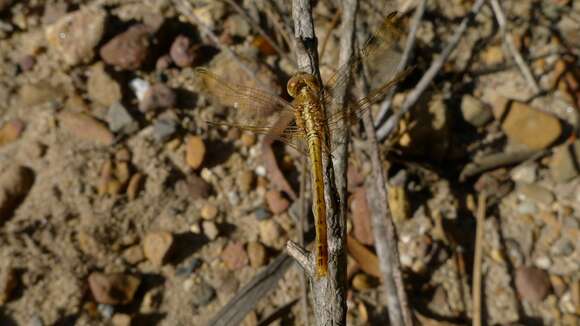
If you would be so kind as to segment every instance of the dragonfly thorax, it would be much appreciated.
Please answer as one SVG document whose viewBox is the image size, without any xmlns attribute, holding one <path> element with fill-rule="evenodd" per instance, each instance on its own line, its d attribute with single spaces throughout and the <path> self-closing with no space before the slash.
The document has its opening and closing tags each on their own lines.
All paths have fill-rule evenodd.
<svg viewBox="0 0 580 326">
<path fill-rule="evenodd" d="M 295 98 L 299 96 L 300 93 L 306 92 L 312 94 L 318 94 L 320 91 L 320 87 L 318 82 L 315 77 L 311 74 L 303 72 L 300 72 L 293 75 L 290 79 L 287 84 L 287 90 L 290 95 Z"/>
</svg>

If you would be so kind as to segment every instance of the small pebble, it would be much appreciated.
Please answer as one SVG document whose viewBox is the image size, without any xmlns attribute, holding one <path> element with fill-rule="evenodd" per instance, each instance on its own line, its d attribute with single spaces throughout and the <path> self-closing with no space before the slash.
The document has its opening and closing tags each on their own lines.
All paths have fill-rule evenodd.
<svg viewBox="0 0 580 326">
<path fill-rule="evenodd" d="M 205 306 L 211 302 L 215 297 L 216 292 L 214 288 L 205 281 L 201 281 L 200 283 L 193 286 L 188 292 L 192 294 L 192 302 L 193 306 L 198 307 Z"/>
<path fill-rule="evenodd" d="M 272 215 L 270 211 L 267 208 L 263 207 L 259 207 L 255 210 L 254 214 L 257 220 L 261 221 L 264 220 L 269 219 Z"/>
<path fill-rule="evenodd" d="M 196 270 L 201 266 L 202 262 L 199 258 L 194 258 L 190 261 L 185 263 L 185 265 L 178 267 L 175 272 L 176 276 L 184 277 L 188 277 L 189 276 Z"/>
<path fill-rule="evenodd" d="M 145 94 L 151 86 L 148 81 L 139 78 L 135 78 L 129 82 L 129 87 L 134 91 L 135 95 L 139 102 L 143 101 Z"/>
<path fill-rule="evenodd" d="M 48 26 L 45 30 L 46 39 L 50 47 L 58 53 L 68 65 L 90 62 L 94 56 L 94 49 L 99 43 L 104 35 L 107 12 L 103 9 L 93 6 L 87 6 L 80 10 L 75 11 L 60 18 L 55 23 Z"/>
<path fill-rule="evenodd" d="M 17 140 L 21 135 L 25 128 L 24 122 L 18 119 L 14 119 L 9 121 L 3 125 L 0 129 L 0 147 L 10 143 Z"/>
<path fill-rule="evenodd" d="M 115 102 L 115 103 L 111 105 L 107 113 L 106 120 L 109 126 L 109 129 L 113 132 L 121 132 L 125 134 L 131 134 L 138 130 L 139 126 L 138 123 L 123 105 L 119 102 Z"/>
<path fill-rule="evenodd" d="M 258 268 L 265 265 L 267 262 L 267 251 L 264 245 L 259 242 L 253 242 L 248 242 L 247 248 L 250 265 L 254 268 Z"/>
<path fill-rule="evenodd" d="M 3 170 L 0 175 L 0 222 L 1 222 L 10 217 L 15 209 L 29 192 L 33 185 L 35 176 L 33 171 L 29 168 L 18 165 L 11 165 L 7 167 L 3 167 Z"/>
<path fill-rule="evenodd" d="M 155 84 L 147 89 L 139 103 L 139 110 L 143 112 L 158 111 L 156 110 L 171 108 L 175 106 L 176 102 L 176 94 L 171 88 L 164 84 Z"/>
<path fill-rule="evenodd" d="M 242 172 L 237 175 L 237 183 L 239 188 L 242 193 L 246 194 L 250 192 L 253 188 L 255 183 L 255 175 L 253 171 L 249 170 L 243 170 Z"/>
<path fill-rule="evenodd" d="M 183 68 L 188 67 L 192 65 L 196 59 L 196 47 L 193 47 L 192 41 L 189 37 L 182 35 L 178 35 L 175 39 L 171 46 L 170 51 L 170 56 L 174 63 L 179 67 Z"/>
<path fill-rule="evenodd" d="M 133 175 L 129 181 L 127 188 L 127 195 L 128 199 L 132 201 L 132 200 L 136 199 L 140 191 L 142 190 L 144 181 L 144 175 L 140 173 L 137 173 Z"/>
<path fill-rule="evenodd" d="M 244 132 L 241 137 L 241 141 L 244 146 L 247 147 L 253 146 L 256 142 L 256 136 L 254 133 L 248 132 Z"/>
<path fill-rule="evenodd" d="M 114 314 L 111 320 L 111 322 L 113 326 L 131 326 L 132 324 L 132 319 L 130 315 L 121 313 L 118 313 Z"/>
<path fill-rule="evenodd" d="M 165 142 L 169 140 L 177 131 L 177 122 L 172 119 L 159 119 L 154 122 L 153 127 L 153 138 L 158 142 Z"/>
<path fill-rule="evenodd" d="M 87 89 L 88 94 L 91 100 L 106 107 L 111 107 L 113 104 L 118 103 L 122 100 L 122 94 L 121 87 L 105 70 L 104 63 L 100 62 L 91 67 L 88 72 Z"/>
<path fill-rule="evenodd" d="M 270 247 L 276 248 L 284 243 L 283 235 L 283 231 L 279 223 L 272 219 L 261 221 L 259 223 L 259 232 L 262 243 Z"/>
<path fill-rule="evenodd" d="M 520 266 L 516 271 L 515 282 L 516 288 L 521 298 L 524 300 L 532 302 L 540 302 L 549 294 L 551 287 L 550 281 L 548 273 L 541 269 L 534 267 Z"/>
<path fill-rule="evenodd" d="M 281 213 L 287 210 L 290 204 L 288 200 L 282 196 L 281 192 L 276 190 L 271 190 L 266 193 L 266 200 L 268 204 L 268 206 L 273 214 L 276 215 Z"/>
<path fill-rule="evenodd" d="M 80 140 L 92 142 L 102 145 L 112 145 L 114 141 L 114 135 L 103 124 L 87 114 L 73 112 L 63 111 L 58 114 L 58 118 L 63 129 L 64 129 Z"/>
<path fill-rule="evenodd" d="M 521 199 L 530 201 L 532 202 L 541 204 L 546 206 L 551 204 L 555 199 L 554 194 L 549 190 L 539 185 L 535 184 L 520 184 L 517 190 L 518 194 Z"/>
<path fill-rule="evenodd" d="M 151 34 L 151 29 L 147 26 L 142 24 L 138 24 L 132 26 L 126 31 L 117 35 L 104 45 L 100 50 L 100 55 L 104 62 L 124 70 L 136 70 L 144 63 L 148 56 Z"/>
<path fill-rule="evenodd" d="M 203 221 L 202 224 L 202 228 L 205 236 L 210 240 L 214 240 L 218 237 L 219 233 L 219 230 L 215 222 L 211 221 Z"/>
<path fill-rule="evenodd" d="M 205 157 L 206 152 L 206 148 L 202 138 L 198 136 L 188 136 L 186 143 L 186 162 L 192 169 L 196 170 L 201 167 Z"/>
<path fill-rule="evenodd" d="M 114 312 L 114 308 L 112 305 L 106 304 L 99 304 L 97 307 L 98 310 L 103 318 L 107 320 L 112 318 Z"/>
<path fill-rule="evenodd" d="M 145 258 L 143 251 L 143 248 L 139 245 L 135 245 L 126 249 L 123 253 L 123 257 L 127 263 L 132 264 L 130 265 L 135 265 L 143 261 Z"/>
<path fill-rule="evenodd" d="M 177 183 L 176 188 L 176 192 L 181 194 L 185 197 L 192 200 L 207 198 L 211 192 L 211 186 L 202 178 L 194 174 L 188 176 L 186 180 L 183 180 Z"/>
<path fill-rule="evenodd" d="M 214 205 L 210 203 L 205 203 L 201 209 L 201 216 L 203 219 L 210 220 L 214 219 L 218 214 L 218 208 Z"/>
<path fill-rule="evenodd" d="M 154 265 L 158 267 L 162 266 L 169 255 L 173 245 L 174 241 L 173 235 L 170 232 L 162 231 L 148 233 L 143 240 L 143 249 L 145 257 Z"/>
<path fill-rule="evenodd" d="M 24 73 L 33 69 L 36 63 L 36 60 L 34 56 L 30 55 L 24 55 L 18 62 L 18 64 L 20 68 Z"/>
<path fill-rule="evenodd" d="M 227 245 L 221 253 L 221 257 L 224 262 L 225 266 L 229 269 L 233 271 L 238 270 L 244 267 L 248 264 L 248 257 L 246 252 L 242 243 L 236 242 L 232 242 Z"/>
<path fill-rule="evenodd" d="M 163 71 L 167 69 L 171 66 L 172 61 L 171 56 L 167 55 L 162 55 L 156 62 L 156 63 L 155 67 L 157 71 Z"/>
<path fill-rule="evenodd" d="M 90 289 L 97 303 L 114 305 L 121 304 L 127 304 L 131 302 L 141 281 L 138 277 L 132 275 L 120 274 L 106 274 L 95 272 L 88 277 Z"/>
<path fill-rule="evenodd" d="M 372 245 L 374 242 L 374 237 L 373 235 L 369 208 L 367 202 L 366 190 L 364 188 L 360 187 L 353 192 L 349 200 L 349 204 L 352 215 L 351 214 L 353 225 L 353 234 L 356 239 L 363 244 L 368 245 Z"/>
</svg>

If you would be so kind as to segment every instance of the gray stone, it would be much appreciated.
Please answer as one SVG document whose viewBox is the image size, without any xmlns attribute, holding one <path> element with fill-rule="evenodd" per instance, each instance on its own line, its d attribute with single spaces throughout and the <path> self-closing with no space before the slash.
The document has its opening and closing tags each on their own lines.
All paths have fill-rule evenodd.
<svg viewBox="0 0 580 326">
<path fill-rule="evenodd" d="M 216 293 L 215 289 L 205 281 L 201 281 L 201 283 L 197 284 L 190 290 L 193 295 L 192 300 L 192 304 L 197 307 L 205 306 L 211 302 L 214 298 Z"/>
<path fill-rule="evenodd" d="M 554 194 L 549 190 L 539 185 L 535 184 L 520 184 L 517 190 L 519 199 L 526 200 L 533 202 L 534 204 L 549 205 L 554 201 Z"/>
<path fill-rule="evenodd" d="M 493 115 L 491 110 L 484 105 L 481 101 L 474 97 L 470 95 L 465 95 L 462 100 L 461 105 L 461 109 L 463 117 L 468 123 L 475 127 L 479 127 L 483 126 L 492 119 Z"/>
<path fill-rule="evenodd" d="M 264 220 L 269 219 L 272 215 L 268 209 L 264 207 L 258 207 L 254 213 L 257 220 Z"/>
<path fill-rule="evenodd" d="M 177 121 L 170 119 L 159 119 L 154 122 L 153 127 L 153 137 L 156 141 L 160 142 L 164 142 L 168 140 L 176 133 L 177 129 Z"/>
<path fill-rule="evenodd" d="M 123 105 L 117 102 L 109 108 L 106 118 L 110 130 L 114 132 L 121 132 L 127 134 L 133 133 L 138 130 L 138 123 L 131 115 Z"/>
</svg>

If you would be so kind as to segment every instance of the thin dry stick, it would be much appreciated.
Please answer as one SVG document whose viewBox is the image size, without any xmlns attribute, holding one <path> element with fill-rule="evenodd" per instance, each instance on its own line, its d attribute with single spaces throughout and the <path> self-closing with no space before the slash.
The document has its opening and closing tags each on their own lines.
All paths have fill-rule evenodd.
<svg viewBox="0 0 580 326">
<path fill-rule="evenodd" d="M 369 186 L 367 201 L 371 211 L 372 228 L 375 241 L 375 246 L 379 260 L 379 265 L 382 275 L 384 291 L 386 295 L 390 324 L 396 326 L 402 325 L 409 326 L 413 325 L 413 321 L 404 286 L 397 245 L 397 238 L 395 228 L 388 205 L 388 190 L 386 187 L 385 177 L 381 162 L 381 151 L 376 137 L 374 125 L 370 111 L 368 109 L 363 115 L 363 122 L 367 136 L 368 153 L 371 157 L 372 175 L 372 182 Z M 365 85 L 365 90 L 368 94 L 368 85 Z"/>
<path fill-rule="evenodd" d="M 346 245 L 345 241 L 346 233 L 345 201 L 340 199 L 345 197 L 346 191 L 346 168 L 342 161 L 346 159 L 346 155 L 336 154 L 337 170 L 335 175 L 333 160 L 326 150 L 323 156 L 325 199 L 327 210 L 328 250 L 328 276 L 316 279 L 313 256 L 295 243 L 289 242 L 287 246 L 288 251 L 305 270 L 310 277 L 312 285 L 313 308 L 316 321 L 316 325 L 346 325 Z M 318 64 L 317 41 L 314 31 L 310 0 L 293 0 L 292 9 L 295 31 L 295 47 L 299 69 L 312 74 L 320 81 L 320 76 Z M 343 21 L 348 21 L 349 14 L 353 16 L 357 8 L 348 6 L 349 10 L 342 10 L 345 14 Z M 342 153 L 346 153 L 345 149 L 338 149 Z M 349 0 L 344 3 L 353 3 L 353 0 Z"/>
<path fill-rule="evenodd" d="M 473 291 L 472 295 L 473 305 L 473 326 L 481 326 L 482 324 L 481 308 L 482 292 L 482 264 L 484 225 L 486 210 L 486 196 L 485 192 L 481 192 L 479 196 L 477 216 L 477 224 L 475 244 L 475 252 L 473 272 Z"/>
<path fill-rule="evenodd" d="M 396 75 L 403 71 L 407 66 L 413 51 L 416 41 L 417 31 L 425 11 L 426 5 L 426 0 L 420 0 L 420 1 L 414 14 L 409 33 L 401 59 L 395 71 L 394 75 Z M 377 116 L 375 128 L 379 128 L 381 123 L 383 122 L 392 104 L 393 97 L 397 89 L 397 85 L 395 85 L 389 91 L 383 102 L 381 103 L 379 112 Z"/>
<path fill-rule="evenodd" d="M 464 18 L 452 37 L 449 44 L 444 49 L 438 58 L 434 60 L 415 88 L 407 97 L 400 110 L 394 114 L 377 131 L 377 136 L 380 142 L 382 141 L 390 135 L 396 127 L 401 117 L 405 114 L 417 103 L 421 96 L 428 87 L 458 44 L 461 38 L 468 26 L 478 13 L 485 2 L 485 0 L 476 0 L 469 14 Z"/>
<path fill-rule="evenodd" d="M 308 159 L 304 156 L 302 156 L 302 166 L 300 188 L 300 214 L 298 224 L 299 242 L 302 246 L 306 245 L 304 238 L 304 230 L 310 229 L 306 226 L 308 214 L 308 197 L 306 194 L 308 179 Z M 305 274 L 300 272 L 301 294 L 301 303 L 302 317 L 304 325 L 309 325 L 308 308 L 308 297 L 307 280 Z"/>
<path fill-rule="evenodd" d="M 508 50 L 514 59 L 525 79 L 535 94 L 539 93 L 541 90 L 533 75 L 532 71 L 525 61 L 515 45 L 513 35 L 507 32 L 507 28 L 506 19 L 503 11 L 498 1 L 496 0 L 491 0 L 491 5 L 502 35 L 504 39 L 505 44 Z"/>
<path fill-rule="evenodd" d="M 256 72 L 245 65 L 235 52 L 230 49 L 230 47 L 224 45 L 210 28 L 201 21 L 195 14 L 192 6 L 189 0 L 174 0 L 175 6 L 180 14 L 187 18 L 190 22 L 198 26 L 211 40 L 219 49 L 225 52 L 247 73 L 262 87 L 268 87 L 256 76 Z"/>
<path fill-rule="evenodd" d="M 254 0 L 253 3 L 258 7 L 262 8 L 266 14 L 269 20 L 274 26 L 278 32 L 282 37 L 289 47 L 292 47 L 293 45 L 292 31 L 290 26 L 287 22 L 284 15 L 279 12 L 278 8 L 274 2 L 270 0 Z"/>
<path fill-rule="evenodd" d="M 224 0 L 234 8 L 252 27 L 256 29 L 259 34 L 266 39 L 278 54 L 289 62 L 294 66 L 296 66 L 295 60 L 288 55 L 265 31 L 262 27 L 249 16 L 244 9 L 233 0 Z"/>
</svg>

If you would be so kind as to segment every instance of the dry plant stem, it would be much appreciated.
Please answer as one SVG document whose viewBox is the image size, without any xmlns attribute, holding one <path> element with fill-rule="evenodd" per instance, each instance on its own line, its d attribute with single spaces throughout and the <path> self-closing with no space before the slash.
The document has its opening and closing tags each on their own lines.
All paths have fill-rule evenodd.
<svg viewBox="0 0 580 326">
<path fill-rule="evenodd" d="M 258 23 L 253 20 L 240 5 L 239 5 L 233 0 L 224 0 L 238 12 L 251 26 L 257 30 L 260 35 L 266 39 L 278 54 L 289 62 L 294 66 L 296 66 L 296 62 L 271 38 Z"/>
<path fill-rule="evenodd" d="M 535 94 L 539 93 L 541 90 L 533 75 L 531 70 L 516 47 L 514 42 L 513 35 L 507 32 L 507 28 L 506 19 L 503 11 L 500 4 L 497 0 L 490 0 L 492 8 L 498 24 L 506 46 L 508 50 L 514 59 L 525 79 Z"/>
<path fill-rule="evenodd" d="M 308 174 L 308 162 L 306 157 L 302 155 L 302 166 L 300 188 L 300 214 L 298 224 L 299 242 L 302 246 L 306 245 L 304 238 L 304 231 L 309 229 L 307 224 L 308 210 L 308 197 L 306 193 L 307 192 Z M 309 325 L 308 308 L 308 297 L 307 280 L 305 274 L 300 272 L 301 294 L 301 300 L 302 320 L 304 325 Z"/>
<path fill-rule="evenodd" d="M 371 113 L 368 109 L 363 115 L 363 122 L 367 136 L 368 152 L 371 157 L 372 175 L 372 183 L 369 187 L 367 201 L 371 211 L 372 228 L 375 241 L 375 247 L 379 260 L 379 264 L 383 281 L 383 287 L 386 295 L 390 324 L 396 326 L 402 325 L 409 326 L 413 325 L 413 320 L 404 286 L 397 244 L 397 238 L 395 229 L 388 205 L 388 197 L 384 173 L 381 162 L 380 148 L 377 139 L 374 126 L 372 119 Z M 368 86 L 366 90 L 368 93 Z"/>
<path fill-rule="evenodd" d="M 475 252 L 473 272 L 473 292 L 472 296 L 473 304 L 473 319 L 472 326 L 482 326 L 482 312 L 481 308 L 482 302 L 482 264 L 484 225 L 486 210 L 486 196 L 485 192 L 481 192 L 479 196 L 477 216 L 477 224 L 475 244 Z"/>
<path fill-rule="evenodd" d="M 413 51 L 416 41 L 417 31 L 425 11 L 426 5 L 426 0 L 420 0 L 420 1 L 414 14 L 409 33 L 401 59 L 395 71 L 394 75 L 396 75 L 403 71 L 407 66 Z M 379 112 L 377 116 L 375 128 L 379 128 L 384 121 L 385 118 L 391 107 L 394 94 L 396 93 L 397 85 L 394 85 L 388 93 L 383 102 L 381 103 Z"/>
<path fill-rule="evenodd" d="M 253 3 L 260 8 L 262 8 L 266 14 L 270 22 L 271 22 L 287 44 L 291 47 L 293 46 L 292 30 L 286 20 L 284 15 L 279 12 L 278 8 L 275 3 L 271 0 L 254 0 Z"/>
<path fill-rule="evenodd" d="M 314 260 L 311 254 L 294 243 L 289 242 L 287 246 L 288 251 L 304 268 L 311 280 L 312 290 L 313 307 L 316 325 L 346 325 L 346 319 L 346 230 L 346 224 L 344 202 L 339 199 L 344 198 L 346 189 L 346 169 L 342 166 L 344 171 L 338 170 L 335 175 L 332 158 L 326 150 L 323 156 L 323 163 L 327 227 L 328 235 L 328 273 L 326 277 L 315 278 Z M 294 23 L 295 41 L 295 49 L 299 70 L 313 74 L 321 82 L 318 64 L 317 41 L 314 30 L 311 4 L 311 0 L 292 0 L 292 14 Z M 328 139 L 324 139 L 329 146 Z M 346 157 L 340 157 L 342 161 Z"/>
<path fill-rule="evenodd" d="M 486 0 L 476 0 L 467 16 L 462 21 L 453 35 L 448 45 L 443 50 L 437 59 L 434 60 L 429 68 L 425 73 L 413 91 L 410 92 L 400 110 L 395 113 L 377 131 L 377 138 L 382 141 L 391 135 L 403 115 L 407 113 L 418 101 L 442 67 L 458 44 L 468 26 L 479 12 Z"/>
<path fill-rule="evenodd" d="M 262 87 L 268 87 L 263 82 L 258 79 L 255 71 L 251 69 L 245 64 L 242 61 L 235 52 L 231 50 L 228 46 L 224 45 L 210 28 L 203 23 L 195 14 L 192 6 L 189 0 L 174 0 L 175 6 L 179 12 L 191 22 L 201 29 L 203 33 L 207 35 L 211 40 L 220 50 L 225 52 L 250 76 Z"/>
</svg>

